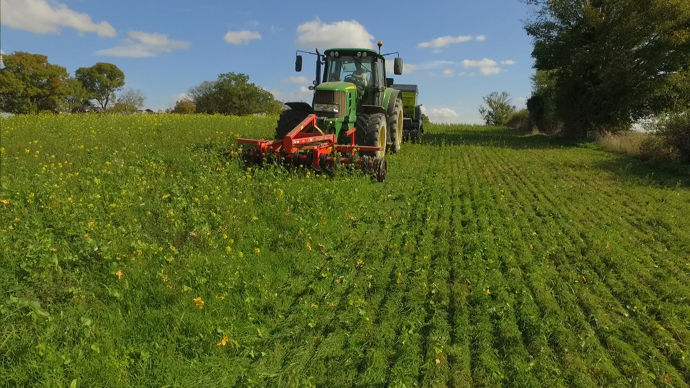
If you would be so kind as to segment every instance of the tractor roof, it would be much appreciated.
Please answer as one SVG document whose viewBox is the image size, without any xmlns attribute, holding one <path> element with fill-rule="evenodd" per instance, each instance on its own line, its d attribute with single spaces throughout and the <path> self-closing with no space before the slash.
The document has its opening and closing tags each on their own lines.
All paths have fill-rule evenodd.
<svg viewBox="0 0 690 388">
<path fill-rule="evenodd" d="M 412 92 L 417 93 L 418 91 L 418 85 L 414 84 L 392 84 L 391 87 L 398 90 L 405 92 Z"/>
<path fill-rule="evenodd" d="M 356 55 L 357 52 L 367 52 L 368 55 L 372 55 L 375 57 L 380 57 L 379 53 L 376 51 L 372 49 L 364 48 L 330 48 L 332 49 L 328 49 L 323 53 L 328 56 L 330 52 L 335 51 L 342 53 L 352 54 Z"/>
</svg>

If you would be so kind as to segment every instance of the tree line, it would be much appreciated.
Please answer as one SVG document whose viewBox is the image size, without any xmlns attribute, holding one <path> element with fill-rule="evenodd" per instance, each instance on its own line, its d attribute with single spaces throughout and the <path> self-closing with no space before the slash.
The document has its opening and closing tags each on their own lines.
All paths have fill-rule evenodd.
<svg viewBox="0 0 690 388">
<path fill-rule="evenodd" d="M 46 55 L 16 52 L 2 57 L 4 66 L 0 71 L 0 110 L 13 113 L 64 112 L 81 112 L 93 110 L 135 110 L 143 106 L 144 98 L 140 91 L 130 90 L 118 97 L 115 93 L 121 90 L 125 83 L 125 74 L 116 66 L 109 63 L 97 63 L 90 67 L 80 67 L 72 78 L 64 67 L 49 63 Z"/>
<path fill-rule="evenodd" d="M 525 25 L 526 32 L 534 41 L 532 56 L 535 60 L 532 93 L 527 102 L 527 123 L 544 133 L 555 133 L 568 138 L 583 139 L 598 133 L 614 133 L 629 130 L 632 124 L 644 120 L 652 123 L 649 127 L 659 133 L 663 147 L 671 148 L 682 161 L 690 162 L 690 1 L 684 0 L 522 0 L 535 10 L 533 17 Z M 515 112 L 506 93 L 493 93 L 484 99 L 485 104 L 479 109 L 487 123 L 505 125 Z"/>
<path fill-rule="evenodd" d="M 98 111 L 121 112 L 135 112 L 143 107 L 145 99 L 141 91 L 137 90 L 121 91 L 125 84 L 125 73 L 114 64 L 100 62 L 90 67 L 77 68 L 73 78 L 64 67 L 49 63 L 46 55 L 17 52 L 2 57 L 4 66 L 0 71 L 0 111 L 23 114 L 45 112 L 83 112 Z M 172 111 L 176 113 L 213 113 L 242 115 L 264 113 L 280 113 L 283 104 L 276 101 L 271 93 L 249 81 L 249 77 L 245 74 L 225 73 L 219 75 L 216 81 L 206 81 L 190 90 L 189 98 L 178 101 Z"/>
</svg>

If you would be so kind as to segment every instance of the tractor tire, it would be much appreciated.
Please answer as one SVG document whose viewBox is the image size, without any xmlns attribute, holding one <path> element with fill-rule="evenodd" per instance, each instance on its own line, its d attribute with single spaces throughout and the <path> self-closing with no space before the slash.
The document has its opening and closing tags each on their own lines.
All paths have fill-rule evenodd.
<svg viewBox="0 0 690 388">
<path fill-rule="evenodd" d="M 401 98 L 396 98 L 394 105 L 393 111 L 389 119 L 388 123 L 389 133 L 391 141 L 391 152 L 396 153 L 400 151 L 403 140 L 403 107 Z"/>
<path fill-rule="evenodd" d="M 370 146 L 378 146 L 380 151 L 372 152 L 362 152 L 363 155 L 373 156 L 377 158 L 384 158 L 385 156 L 387 141 L 387 125 L 385 114 L 381 113 L 371 113 L 369 114 L 363 113 L 358 115 L 356 122 L 356 129 L 355 136 L 357 145 Z"/>
<path fill-rule="evenodd" d="M 291 131 L 302 121 L 307 117 L 309 113 L 305 111 L 289 108 L 282 112 L 277 123 L 276 131 L 276 135 L 275 139 L 282 139 Z"/>
</svg>

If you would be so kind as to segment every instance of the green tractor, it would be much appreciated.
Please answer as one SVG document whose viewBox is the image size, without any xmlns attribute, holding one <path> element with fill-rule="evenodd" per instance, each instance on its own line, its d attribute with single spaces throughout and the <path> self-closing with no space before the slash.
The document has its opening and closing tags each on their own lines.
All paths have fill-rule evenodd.
<svg viewBox="0 0 690 388">
<path fill-rule="evenodd" d="M 401 92 L 391 87 L 394 79 L 386 77 L 386 62 L 384 56 L 398 53 L 381 54 L 381 42 L 378 42 L 379 51 L 363 48 L 331 48 L 321 54 L 317 49 L 315 53 L 299 51 L 296 57 L 295 70 L 299 73 L 302 69 L 302 57 L 299 53 L 316 55 L 316 76 L 310 89 L 314 90 L 313 105 L 302 102 L 290 102 L 285 104 L 289 107 L 280 116 L 276 130 L 276 139 L 282 139 L 309 115 L 314 113 L 317 117 L 316 124 L 325 133 L 334 134 L 339 144 L 351 143 L 347 134 L 356 128 L 354 135 L 354 143 L 358 146 L 378 147 L 377 151 L 361 151 L 362 154 L 377 158 L 383 158 L 387 150 L 394 153 L 400 151 L 403 135 L 403 105 Z M 394 58 L 394 74 L 398 75 L 402 74 L 403 63 L 401 58 Z"/>
</svg>

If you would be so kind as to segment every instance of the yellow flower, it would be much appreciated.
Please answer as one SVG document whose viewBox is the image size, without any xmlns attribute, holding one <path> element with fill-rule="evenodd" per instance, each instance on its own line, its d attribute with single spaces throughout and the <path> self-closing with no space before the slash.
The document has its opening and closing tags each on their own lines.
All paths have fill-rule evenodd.
<svg viewBox="0 0 690 388">
<path fill-rule="evenodd" d="M 241 252 L 238 252 L 238 256 L 239 258 L 243 258 L 243 252 L 239 251 Z"/>
<path fill-rule="evenodd" d="M 309 241 L 307 241 L 306 246 L 307 249 L 309 250 L 313 249 L 311 247 L 311 245 Z"/>
<path fill-rule="evenodd" d="M 119 278 L 117 279 L 121 279 L 123 275 L 123 273 L 121 269 L 117 269 L 119 270 L 114 274 Z"/>
<path fill-rule="evenodd" d="M 217 346 L 226 346 L 226 345 L 229 340 L 230 339 L 226 336 L 224 336 L 217 344 Z"/>
<path fill-rule="evenodd" d="M 202 299 L 201 297 L 197 297 L 192 299 L 197 308 L 202 309 L 204 308 L 205 303 Z"/>
<path fill-rule="evenodd" d="M 232 252 L 232 248 L 230 246 L 226 246 L 225 251 L 226 249 L 226 253 L 228 253 L 228 254 Z"/>
<path fill-rule="evenodd" d="M 169 198 L 171 196 L 168 194 L 164 194 L 161 198 L 164 200 Z"/>
<path fill-rule="evenodd" d="M 261 253 L 260 248 L 254 248 L 254 252 L 255 254 L 259 254 Z"/>
<path fill-rule="evenodd" d="M 491 295 L 491 293 L 490 289 L 487 288 L 485 291 L 485 294 L 488 295 L 486 296 Z"/>
<path fill-rule="evenodd" d="M 10 204 L 10 201 L 6 199 L 2 199 L 1 201 L 0 199 L 0 204 L 1 204 L 6 206 Z"/>
</svg>

